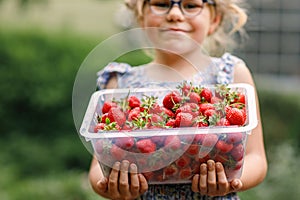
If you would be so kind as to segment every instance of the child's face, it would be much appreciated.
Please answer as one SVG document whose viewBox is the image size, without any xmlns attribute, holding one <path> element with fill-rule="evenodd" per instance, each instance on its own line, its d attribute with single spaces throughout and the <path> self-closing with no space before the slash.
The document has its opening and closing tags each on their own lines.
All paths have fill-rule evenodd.
<svg viewBox="0 0 300 200">
<path fill-rule="evenodd" d="M 169 49 L 181 53 L 191 50 L 191 48 L 195 47 L 195 44 L 201 45 L 206 36 L 212 33 L 216 28 L 220 21 L 216 17 L 214 20 L 210 11 L 212 11 L 207 4 L 205 4 L 200 14 L 193 17 L 188 17 L 183 14 L 178 5 L 173 5 L 172 9 L 167 14 L 163 15 L 158 15 L 153 13 L 150 8 L 147 2 L 144 9 L 144 14 L 140 22 L 141 27 L 146 28 L 154 28 L 149 35 L 150 38 L 153 43 L 159 45 L 159 47 Z"/>
</svg>

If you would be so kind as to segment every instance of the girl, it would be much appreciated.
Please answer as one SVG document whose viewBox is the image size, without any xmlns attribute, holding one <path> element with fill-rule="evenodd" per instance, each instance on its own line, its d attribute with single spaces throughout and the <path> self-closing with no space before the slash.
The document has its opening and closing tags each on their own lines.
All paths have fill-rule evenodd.
<svg viewBox="0 0 300 200">
<path fill-rule="evenodd" d="M 169 82 L 186 79 L 199 83 L 247 83 L 255 86 L 252 77 L 244 62 L 240 59 L 226 52 L 234 45 L 233 32 L 242 32 L 242 28 L 248 18 L 245 12 L 238 4 L 242 0 L 126 0 L 126 4 L 135 14 L 138 24 L 147 32 L 151 42 L 159 47 L 154 50 L 155 56 L 152 62 L 138 67 L 133 67 L 123 63 L 111 63 L 98 73 L 98 89 L 122 87 L 126 88 L 147 86 L 151 81 Z M 96 193 L 106 198 L 113 199 L 233 199 L 239 199 L 236 192 L 250 189 L 262 182 L 266 175 L 267 165 L 263 139 L 262 126 L 260 121 L 259 106 L 257 106 L 259 123 L 248 138 L 247 148 L 242 176 L 228 183 L 223 165 L 221 163 L 210 160 L 200 166 L 200 173 L 194 176 L 191 184 L 165 185 L 148 185 L 144 176 L 137 173 L 137 166 L 126 161 L 115 163 L 108 178 L 104 177 L 97 160 L 94 158 L 91 164 L 89 176 L 91 184 Z M 209 60 L 202 52 L 189 41 L 194 41 L 209 53 Z"/>
</svg>

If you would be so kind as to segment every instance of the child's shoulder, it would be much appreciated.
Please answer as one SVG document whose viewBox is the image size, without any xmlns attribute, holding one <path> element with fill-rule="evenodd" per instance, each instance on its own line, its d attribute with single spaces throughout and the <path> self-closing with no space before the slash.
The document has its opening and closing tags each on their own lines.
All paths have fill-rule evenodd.
<svg viewBox="0 0 300 200">
<path fill-rule="evenodd" d="M 226 53 L 219 57 L 213 57 L 212 60 L 215 67 L 214 67 L 216 71 L 216 82 L 225 84 L 230 83 L 234 81 L 234 73 L 235 67 L 241 64 L 245 64 L 243 60 L 240 58 L 230 53 Z"/>
<path fill-rule="evenodd" d="M 110 63 L 109 63 L 103 68 L 101 70 L 97 72 L 97 85 L 98 89 L 100 89 L 104 88 L 112 76 L 112 75 L 116 75 L 118 77 L 123 77 L 123 79 L 128 76 L 129 77 L 139 77 L 142 72 L 143 68 L 141 66 L 137 67 L 131 65 L 127 63 L 117 62 L 112 62 Z"/>
</svg>

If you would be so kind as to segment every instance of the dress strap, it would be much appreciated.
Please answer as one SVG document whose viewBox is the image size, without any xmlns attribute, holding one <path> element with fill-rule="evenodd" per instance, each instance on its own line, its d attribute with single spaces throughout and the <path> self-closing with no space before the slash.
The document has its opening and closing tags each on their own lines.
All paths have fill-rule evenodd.
<svg viewBox="0 0 300 200">
<path fill-rule="evenodd" d="M 130 71 L 132 68 L 129 64 L 125 63 L 123 63 L 111 62 L 101 70 L 98 72 L 97 73 L 97 89 L 100 90 L 105 88 L 108 82 L 113 74 L 117 74 L 117 76 L 123 75 L 124 74 Z"/>
<path fill-rule="evenodd" d="M 216 81 L 217 84 L 228 84 L 233 82 L 234 80 L 234 68 L 237 64 L 242 63 L 244 63 L 244 61 L 237 57 L 229 53 L 225 53 L 221 58 L 217 60 L 216 65 L 217 68 Z"/>
</svg>

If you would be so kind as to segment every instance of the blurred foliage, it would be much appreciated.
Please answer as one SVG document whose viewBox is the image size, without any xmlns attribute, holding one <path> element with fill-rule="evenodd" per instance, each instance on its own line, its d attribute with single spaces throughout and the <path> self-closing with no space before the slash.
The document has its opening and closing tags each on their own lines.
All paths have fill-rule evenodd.
<svg viewBox="0 0 300 200">
<path fill-rule="evenodd" d="M 0 165 L 1 172 L 0 187 L 0 199 L 50 199 L 97 199 L 96 195 L 92 192 L 87 182 L 87 173 L 91 156 L 82 144 L 75 130 L 72 115 L 72 89 L 77 71 L 86 56 L 99 43 L 94 39 L 89 39 L 77 36 L 72 33 L 64 32 L 50 35 L 40 30 L 24 31 L 2 31 L 0 33 L 0 90 L 1 94 L 0 103 L 0 127 L 1 135 L 0 146 L 2 147 Z M 296 188 L 300 178 L 298 174 L 299 158 L 298 154 L 300 137 L 299 115 L 300 111 L 299 97 L 296 93 L 290 95 L 259 90 L 262 118 L 264 126 L 265 139 L 269 161 L 269 173 L 265 182 L 252 190 L 241 193 L 242 199 L 281 199 L 285 197 L 297 198 L 300 194 Z M 136 65 L 149 61 L 149 57 L 145 56 L 142 51 L 135 51 L 122 56 L 116 60 Z"/>
</svg>

